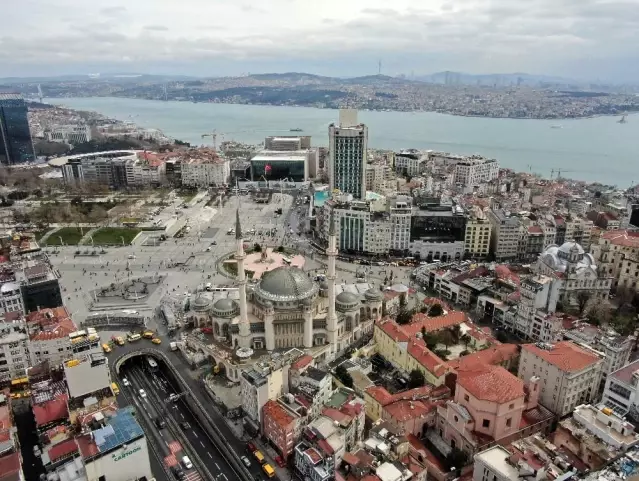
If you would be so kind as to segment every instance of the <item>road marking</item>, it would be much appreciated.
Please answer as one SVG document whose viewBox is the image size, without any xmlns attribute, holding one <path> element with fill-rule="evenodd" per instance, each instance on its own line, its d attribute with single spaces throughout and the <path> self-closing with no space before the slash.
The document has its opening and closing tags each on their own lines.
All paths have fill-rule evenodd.
<svg viewBox="0 0 639 481">
<path fill-rule="evenodd" d="M 216 462 L 215 465 L 218 470 L 220 470 L 220 468 L 218 464 Z"/>
<path fill-rule="evenodd" d="M 193 435 L 197 438 L 198 438 L 197 434 L 194 430 Z"/>
<path fill-rule="evenodd" d="M 205 446 L 203 442 L 201 440 L 200 443 L 201 444 L 204 449 L 205 447 Z"/>
<path fill-rule="evenodd" d="M 180 417 L 181 415 L 182 419 L 186 419 L 185 418 L 182 412 L 180 412 Z"/>
<path fill-rule="evenodd" d="M 212 455 L 210 451 L 207 451 L 207 453 L 211 459 L 213 459 Z"/>
</svg>

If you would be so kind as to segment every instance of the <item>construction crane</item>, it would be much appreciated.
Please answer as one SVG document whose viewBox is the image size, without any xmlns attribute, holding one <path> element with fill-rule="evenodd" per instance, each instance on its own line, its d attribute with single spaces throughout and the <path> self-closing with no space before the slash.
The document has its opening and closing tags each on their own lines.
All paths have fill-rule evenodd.
<svg viewBox="0 0 639 481">
<path fill-rule="evenodd" d="M 213 129 L 211 134 L 203 134 L 202 133 L 201 138 L 210 137 L 212 138 L 213 144 L 213 149 L 217 151 L 217 134 L 218 136 L 216 129 Z"/>
<path fill-rule="evenodd" d="M 553 176 L 556 171 L 557 174 L 556 179 L 559 179 L 561 176 L 562 172 L 566 173 L 569 172 L 573 173 L 576 172 L 580 172 L 576 170 L 568 170 L 559 168 L 557 169 L 552 169 L 550 178 L 552 181 Z"/>
<path fill-rule="evenodd" d="M 210 132 L 212 133 L 202 134 L 200 138 L 211 137 L 213 142 L 213 149 L 217 151 L 217 139 L 219 135 L 223 139 L 225 135 L 228 135 L 240 133 L 246 133 L 269 132 L 281 132 L 281 130 L 244 130 L 228 132 L 219 132 L 219 134 L 215 128 Z"/>
</svg>

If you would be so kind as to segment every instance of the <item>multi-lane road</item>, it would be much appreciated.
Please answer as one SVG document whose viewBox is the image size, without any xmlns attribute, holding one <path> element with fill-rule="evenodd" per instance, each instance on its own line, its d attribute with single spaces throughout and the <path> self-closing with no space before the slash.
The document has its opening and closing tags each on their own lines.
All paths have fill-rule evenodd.
<svg viewBox="0 0 639 481">
<path fill-rule="evenodd" d="M 197 417 L 183 399 L 187 396 L 192 396 L 191 387 L 187 385 L 187 392 L 183 392 L 162 361 L 157 360 L 158 368 L 154 369 L 150 367 L 146 356 L 139 356 L 125 362 L 120 369 L 119 383 L 128 398 L 138 409 L 141 414 L 140 419 L 147 434 L 158 448 L 160 460 L 165 466 L 180 466 L 187 481 L 213 480 L 218 481 L 231 481 L 242 479 L 232 466 L 223 456 L 207 431 L 199 422 Z M 251 464 L 249 470 L 254 479 L 259 480 L 264 478 L 259 463 L 245 452 L 245 445 L 232 434 L 221 417 L 212 416 L 225 441 L 230 448 L 240 455 L 247 455 Z M 187 455 L 193 464 L 193 468 L 187 470 L 181 462 L 182 457 Z M 140 389 L 144 389 L 145 397 L 140 396 Z M 123 386 L 125 377 L 129 386 Z M 177 473 L 171 472 L 174 479 Z"/>
</svg>

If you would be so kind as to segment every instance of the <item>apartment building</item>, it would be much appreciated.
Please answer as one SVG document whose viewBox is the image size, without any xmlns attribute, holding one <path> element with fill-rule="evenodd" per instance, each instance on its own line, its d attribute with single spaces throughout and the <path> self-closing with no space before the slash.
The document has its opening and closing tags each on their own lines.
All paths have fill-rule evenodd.
<svg viewBox="0 0 639 481">
<path fill-rule="evenodd" d="M 303 405 L 296 402 L 295 398 L 291 393 L 280 400 L 268 400 L 262 409 L 262 434 L 278 452 L 281 457 L 286 460 L 293 451 L 295 445 L 299 440 L 305 418 L 306 410 Z"/>
<path fill-rule="evenodd" d="M 45 139 L 49 142 L 53 142 L 64 143 L 74 145 L 91 141 L 92 137 L 90 127 L 86 125 L 66 125 L 64 126 L 56 126 L 45 130 L 44 133 Z"/>
<path fill-rule="evenodd" d="M 398 174 L 405 175 L 413 177 L 418 176 L 421 172 L 423 162 L 424 163 L 425 159 L 419 151 L 415 149 L 411 149 L 407 150 L 403 150 L 395 154 L 395 169 Z"/>
<path fill-rule="evenodd" d="M 635 291 L 639 291 L 639 232 L 623 230 L 604 231 L 599 238 L 598 242 L 591 247 L 591 254 L 599 265 L 600 270 L 612 279 L 611 290 L 627 288 Z"/>
<path fill-rule="evenodd" d="M 222 186 L 228 184 L 230 177 L 230 160 L 218 156 L 216 152 L 211 149 L 199 149 L 188 153 L 187 157 L 181 158 L 180 163 L 182 185 L 188 187 L 206 188 L 213 186 Z"/>
<path fill-rule="evenodd" d="M 59 307 L 51 309 L 44 309 L 29 313 L 26 317 L 26 324 L 28 329 L 30 341 L 30 351 L 31 363 L 35 365 L 48 360 L 50 367 L 57 367 L 65 361 L 72 358 L 71 340 L 70 336 L 78 330 L 65 307 Z"/>
<path fill-rule="evenodd" d="M 563 416 L 572 412 L 577 405 L 591 402 L 597 397 L 603 361 L 600 355 L 594 351 L 568 341 L 561 341 L 553 344 L 543 343 L 522 345 L 518 374 L 519 378 L 526 382 L 535 377 L 539 377 L 541 390 L 540 403 L 558 416 Z"/>
<path fill-rule="evenodd" d="M 491 181 L 497 179 L 499 175 L 499 163 L 493 159 L 487 159 L 480 156 L 470 156 L 456 163 L 454 173 L 454 183 L 459 185 L 464 188 L 472 188 Z"/>
<path fill-rule="evenodd" d="M 491 209 L 486 213 L 488 219 L 492 226 L 491 233 L 491 251 L 494 255 L 497 261 L 512 260 L 516 259 L 518 256 L 520 240 L 522 236 L 522 229 L 519 217 L 500 209 Z"/>
<path fill-rule="evenodd" d="M 477 258 L 485 258 L 489 255 L 492 230 L 492 226 L 483 210 L 476 206 L 472 207 L 469 218 L 466 224 L 464 242 L 464 251 L 466 257 Z"/>
<path fill-rule="evenodd" d="M 12 380 L 22 378 L 26 375 L 26 369 L 30 367 L 29 344 L 28 336 L 25 322 L 18 317 L 16 320 L 5 320 L 0 323 L 0 385 L 5 385 Z"/>
<path fill-rule="evenodd" d="M 242 372 L 240 378 L 240 387 L 243 411 L 247 414 L 246 423 L 254 432 L 259 432 L 262 424 L 262 418 L 263 406 L 270 400 L 276 400 L 289 391 L 288 385 L 289 381 L 289 377 L 288 373 L 290 365 L 286 362 L 277 363 L 260 366 L 257 365 L 249 369 Z"/>
<path fill-rule="evenodd" d="M 407 196 L 399 196 L 389 199 L 389 207 L 390 235 L 390 250 L 398 252 L 403 252 L 409 250 L 410 240 L 412 202 L 411 198 Z"/>
<path fill-rule="evenodd" d="M 630 363 L 608 374 L 605 380 L 605 384 L 602 399 L 602 403 L 611 409 L 620 416 L 624 417 L 626 416 L 637 422 L 639 421 L 639 360 Z"/>
</svg>

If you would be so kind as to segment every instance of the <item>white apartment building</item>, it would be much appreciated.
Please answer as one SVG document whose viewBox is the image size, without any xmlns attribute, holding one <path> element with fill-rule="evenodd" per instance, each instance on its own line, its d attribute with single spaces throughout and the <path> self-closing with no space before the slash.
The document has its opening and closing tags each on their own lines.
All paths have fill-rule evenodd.
<svg viewBox="0 0 639 481">
<path fill-rule="evenodd" d="M 367 191 L 380 192 L 384 192 L 389 185 L 391 178 L 390 167 L 383 163 L 376 163 L 374 164 L 368 164 L 366 167 L 365 178 Z"/>
<path fill-rule="evenodd" d="M 262 418 L 262 409 L 268 400 L 276 400 L 284 394 L 289 392 L 288 381 L 289 364 L 285 364 L 273 368 L 269 367 L 262 369 L 258 366 L 242 372 L 240 378 L 240 386 L 242 402 L 242 409 L 248 416 L 245 421 L 250 423 L 256 432 L 260 430 Z"/>
<path fill-rule="evenodd" d="M 44 131 L 45 139 L 49 142 L 53 142 L 64 143 L 74 145 L 89 142 L 92 138 L 90 127 L 85 125 L 69 125 L 65 126 L 58 126 Z"/>
<path fill-rule="evenodd" d="M 601 370 L 603 363 L 602 356 L 595 351 L 577 345 L 569 341 L 562 341 L 553 344 L 543 343 L 522 345 L 518 372 L 518 376 L 526 383 L 534 376 L 539 377 L 541 386 L 540 403 L 556 415 L 561 417 L 572 412 L 576 406 L 590 402 L 597 397 L 601 376 Z"/>
<path fill-rule="evenodd" d="M 495 255 L 496 261 L 503 261 L 517 258 L 520 239 L 522 235 L 520 218 L 502 210 L 492 209 L 487 212 L 487 217 L 492 226 L 491 235 L 491 250 Z"/>
<path fill-rule="evenodd" d="M 515 326 L 515 332 L 520 338 L 534 341 L 553 342 L 561 339 L 561 323 L 550 314 L 554 313 L 559 299 L 559 284 L 553 281 L 551 277 L 539 275 L 522 280 L 520 287 L 520 301 L 518 305 Z"/>
<path fill-rule="evenodd" d="M 211 186 L 217 186 L 229 183 L 230 173 L 230 160 L 218 157 L 214 159 L 206 159 L 194 158 L 181 160 L 181 180 L 183 186 L 204 188 Z"/>
<path fill-rule="evenodd" d="M 26 374 L 26 369 L 30 367 L 29 346 L 28 335 L 26 329 L 26 325 L 22 319 L 14 322 L 8 321 L 4 321 L 0 323 L 0 383 L 5 383 L 11 380 L 24 377 Z"/>
<path fill-rule="evenodd" d="M 454 183 L 464 187 L 474 187 L 498 178 L 499 174 L 499 165 L 497 161 L 492 159 L 486 159 L 482 157 L 470 156 L 456 163 L 454 174 Z"/>
<path fill-rule="evenodd" d="M 401 251 L 408 250 L 410 245 L 410 233 L 412 205 L 412 199 L 407 196 L 398 196 L 390 200 L 389 206 L 390 214 L 390 249 L 396 251 Z"/>
<path fill-rule="evenodd" d="M 516 462 L 512 461 L 512 453 L 500 445 L 496 445 L 474 455 L 473 476 L 472 481 L 511 481 L 519 479 L 525 479 L 529 473 L 533 472 L 525 461 Z"/>
<path fill-rule="evenodd" d="M 3 315 L 8 312 L 15 312 L 24 313 L 24 307 L 21 289 L 19 284 L 15 282 L 8 282 L 0 286 L 0 315 Z"/>
<path fill-rule="evenodd" d="M 639 421 L 639 359 L 612 372 L 606 378 L 602 399 L 602 403 L 611 409 L 620 416 L 628 416 L 635 421 Z"/>
<path fill-rule="evenodd" d="M 339 127 L 334 124 L 329 125 L 329 153 L 328 166 L 329 184 L 331 191 L 336 189 L 343 193 L 351 194 L 357 199 L 365 199 L 366 191 L 366 180 L 365 176 L 367 160 L 368 136 L 368 128 L 363 124 L 357 122 L 357 111 L 352 109 L 340 109 Z"/>
<path fill-rule="evenodd" d="M 425 160 L 419 151 L 413 149 L 408 150 L 404 150 L 399 153 L 395 154 L 395 169 L 398 174 L 402 175 L 406 174 L 412 177 L 417 176 L 421 173 L 421 167 Z"/>
</svg>

